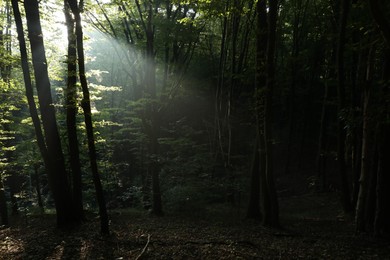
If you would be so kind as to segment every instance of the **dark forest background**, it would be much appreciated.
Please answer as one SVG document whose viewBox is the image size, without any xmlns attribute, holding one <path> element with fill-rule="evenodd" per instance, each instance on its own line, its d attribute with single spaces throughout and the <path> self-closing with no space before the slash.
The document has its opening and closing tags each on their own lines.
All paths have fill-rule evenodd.
<svg viewBox="0 0 390 260">
<path fill-rule="evenodd" d="M 379 236 L 389 232 L 390 203 L 390 123 L 389 119 L 390 35 L 390 2 L 378 0 L 363 1 L 355 0 L 237 0 L 215 1 L 205 0 L 63 1 L 0 1 L 0 114 L 0 214 L 4 226 L 17 214 L 56 213 L 58 227 L 82 223 L 86 211 L 99 212 L 102 233 L 107 233 L 110 214 L 131 208 L 157 215 L 199 215 L 217 211 L 234 213 L 239 218 L 250 218 L 272 227 L 280 227 L 278 198 L 313 192 L 336 192 L 344 213 L 355 218 L 356 232 L 368 232 Z"/>
</svg>

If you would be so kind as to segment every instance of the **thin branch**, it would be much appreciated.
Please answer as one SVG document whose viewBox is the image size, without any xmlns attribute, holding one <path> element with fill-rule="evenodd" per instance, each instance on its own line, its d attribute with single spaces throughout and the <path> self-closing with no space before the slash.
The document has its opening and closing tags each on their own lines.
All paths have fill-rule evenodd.
<svg viewBox="0 0 390 260">
<path fill-rule="evenodd" d="M 145 253 L 148 246 L 150 242 L 150 238 L 151 236 L 152 235 L 148 234 L 147 241 L 143 249 L 140 254 L 139 254 L 135 260 L 137 260 L 141 258 L 144 253 Z"/>
</svg>

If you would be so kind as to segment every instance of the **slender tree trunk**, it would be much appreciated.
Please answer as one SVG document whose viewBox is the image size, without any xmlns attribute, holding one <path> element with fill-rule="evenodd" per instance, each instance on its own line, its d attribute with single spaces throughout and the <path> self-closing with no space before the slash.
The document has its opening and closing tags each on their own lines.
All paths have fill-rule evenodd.
<svg viewBox="0 0 390 260">
<path fill-rule="evenodd" d="M 327 180 L 326 171 L 327 161 L 326 163 L 327 157 L 327 151 L 326 147 L 327 139 L 327 134 L 328 112 L 328 107 L 327 109 L 329 87 L 327 82 L 325 83 L 325 91 L 323 99 L 321 115 L 320 123 L 320 127 L 318 147 L 317 164 L 318 184 L 317 188 L 321 191 L 327 190 Z"/>
<path fill-rule="evenodd" d="M 10 64 L 9 59 L 12 55 L 11 50 L 11 36 L 9 28 L 11 27 L 10 20 L 10 8 L 8 0 L 5 4 L 4 11 L 2 10 L 1 14 L 2 14 L 0 28 L 0 70 L 1 82 L 10 86 L 11 82 L 10 83 L 12 67 Z M 3 175 L 4 174 L 0 173 L 0 206 L 1 224 L 7 227 L 9 223 L 8 218 L 8 210 L 3 179 Z M 8 183 L 12 183 L 12 181 L 15 177 L 15 173 L 12 166 L 14 159 L 12 151 L 6 151 L 4 155 L 7 160 L 9 166 L 2 170 L 3 172 L 7 172 L 8 176 Z M 2 141 L 2 146 L 9 147 L 15 145 L 14 141 L 11 137 L 7 140 Z M 7 136 L 12 132 L 8 123 L 2 123 L 3 131 Z M 6 114 L 8 112 L 6 108 L 4 112 L 2 110 L 3 116 L 2 120 L 7 121 L 8 117 Z M 6 101 L 7 96 L 2 96 L 0 103 Z M 11 199 L 12 201 L 12 194 Z"/>
<path fill-rule="evenodd" d="M 226 13 L 223 18 L 222 27 L 222 36 L 220 48 L 220 52 L 218 70 L 218 78 L 215 97 L 215 119 L 216 141 L 216 147 L 215 151 L 216 159 L 217 161 L 219 152 L 222 161 L 225 167 L 226 165 L 226 157 L 224 143 L 223 119 L 224 99 L 225 68 L 226 64 L 227 48 L 228 18 Z M 228 9 L 228 3 L 226 3 L 225 11 Z"/>
<path fill-rule="evenodd" d="M 359 191 L 357 201 L 355 217 L 356 227 L 356 232 L 366 232 L 367 223 L 366 214 L 369 189 L 370 172 L 371 168 L 371 162 L 372 146 L 373 142 L 372 137 L 371 106 L 371 85 L 373 64 L 372 63 L 373 58 L 372 57 L 374 52 L 374 46 L 370 50 L 367 67 L 366 83 L 364 91 L 363 116 L 362 148 L 361 163 L 361 170 L 359 182 L 360 182 Z"/>
<path fill-rule="evenodd" d="M 292 153 L 291 152 L 294 141 L 294 136 L 296 120 L 295 121 L 296 113 L 296 88 L 299 84 L 299 80 L 297 76 L 299 72 L 299 65 L 298 59 L 300 55 L 301 29 L 305 19 L 306 9 L 308 1 L 306 0 L 305 5 L 303 4 L 303 0 L 296 1 L 296 6 L 294 6 L 294 16 L 292 38 L 291 61 L 291 74 L 290 87 L 288 97 L 288 109 L 289 119 L 288 134 L 286 158 L 285 167 L 285 173 L 290 174 L 291 169 L 291 165 Z"/>
<path fill-rule="evenodd" d="M 340 118 L 342 118 L 341 114 L 345 112 L 346 107 L 345 94 L 345 78 L 344 57 L 344 53 L 346 41 L 346 33 L 347 19 L 349 14 L 350 4 L 351 6 L 350 0 L 341 0 L 341 10 L 339 26 L 339 34 L 337 56 L 337 68 L 338 86 L 337 90 L 338 94 L 338 122 L 337 155 L 338 167 L 341 185 L 341 200 L 344 211 L 348 213 L 352 212 L 352 206 L 350 196 L 350 192 L 348 180 L 347 175 L 347 171 L 345 155 L 345 151 L 346 131 L 344 126 L 345 122 Z"/>
<path fill-rule="evenodd" d="M 2 176 L 0 176 L 0 209 L 1 221 L 1 225 L 7 226 L 9 225 L 8 212 L 6 199 Z"/>
<path fill-rule="evenodd" d="M 369 168 L 370 170 L 369 163 L 369 154 L 370 150 L 369 149 L 370 141 L 369 134 L 370 136 L 369 129 L 370 128 L 369 121 L 369 111 L 368 113 L 370 98 L 370 93 L 369 89 L 366 89 L 364 97 L 364 107 L 363 124 L 362 147 L 361 168 L 361 172 L 359 182 L 360 182 L 359 195 L 358 193 L 356 212 L 356 226 L 357 232 L 364 232 L 366 228 L 365 214 L 367 197 L 368 192 Z"/>
<path fill-rule="evenodd" d="M 389 190 L 390 180 L 389 174 L 390 170 L 390 163 L 388 159 L 390 156 L 390 137 L 389 139 L 390 125 L 388 122 L 390 111 L 388 100 L 386 102 L 386 97 L 388 97 L 390 90 L 389 91 L 390 57 L 390 23 L 386 14 L 384 11 L 383 4 L 378 0 L 369 0 L 370 10 L 375 21 L 383 35 L 387 44 L 385 62 L 383 74 L 384 84 L 381 99 L 381 112 L 383 113 L 380 120 L 384 120 L 379 124 L 379 156 L 377 178 L 377 192 L 376 213 L 374 225 L 375 233 L 378 236 L 385 232 L 390 233 L 390 224 L 388 220 L 390 216 L 390 210 L 389 201 L 390 194 Z"/>
<path fill-rule="evenodd" d="M 258 220 L 262 219 L 261 218 L 260 205 L 260 171 L 259 148 L 259 139 L 258 135 L 257 135 L 253 151 L 253 157 L 251 165 L 251 173 L 250 190 L 250 194 L 247 212 L 247 218 Z"/>
<path fill-rule="evenodd" d="M 385 145 L 390 145 L 390 139 L 384 131 L 390 131 L 390 127 L 382 125 L 380 130 L 379 137 L 379 153 L 377 174 L 376 193 L 376 207 L 374 224 L 374 228 L 375 236 L 380 236 L 386 233 L 390 232 L 388 220 L 390 216 L 389 211 L 390 213 L 389 198 L 390 193 L 388 190 L 390 183 L 390 179 L 388 175 L 390 168 L 390 163 L 386 160 L 388 160 L 390 154 L 388 146 Z"/>
<path fill-rule="evenodd" d="M 145 98 L 149 98 L 153 101 L 146 107 L 143 123 L 145 131 L 149 138 L 148 144 L 150 156 L 148 164 L 148 176 L 150 173 L 152 188 L 152 214 L 159 216 L 163 214 L 160 185 L 160 172 L 161 168 L 159 160 L 159 147 L 158 136 L 160 128 L 159 119 L 159 112 L 155 102 L 157 94 L 156 91 L 156 76 L 155 53 L 154 42 L 155 32 L 153 22 L 154 9 L 153 6 L 153 1 L 144 4 L 147 15 L 145 20 L 139 0 L 135 0 L 146 38 L 145 60 L 144 89 Z"/>
<path fill-rule="evenodd" d="M 152 180 L 152 213 L 158 216 L 163 215 L 163 214 L 160 185 L 160 164 L 158 160 L 159 154 L 158 132 L 160 128 L 158 117 L 157 105 L 151 104 L 148 109 L 148 116 L 150 119 L 150 127 L 149 131 L 150 143 L 149 145 L 152 156 L 150 168 Z M 145 34 L 146 32 L 146 65 L 145 82 L 146 92 L 152 100 L 156 99 L 156 75 L 155 60 L 154 37 L 153 14 L 153 8 L 151 4 L 148 5 L 148 14 Z"/>
<path fill-rule="evenodd" d="M 251 184 L 250 197 L 247 214 L 248 219 L 249 218 L 261 220 L 260 203 L 260 197 L 262 201 L 265 195 L 263 193 L 264 189 L 261 189 L 261 184 L 264 184 L 265 165 L 264 142 L 264 90 L 266 83 L 265 62 L 266 64 L 266 48 L 268 39 L 267 30 L 267 23 L 266 0 L 257 1 L 256 8 L 257 15 L 256 34 L 257 38 L 256 47 L 256 71 L 255 92 L 255 96 L 254 100 L 255 104 L 256 120 L 256 142 L 254 146 L 253 159 L 251 167 Z M 265 206 L 261 203 L 263 208 Z"/>
<path fill-rule="evenodd" d="M 76 117 L 78 109 L 77 98 L 77 93 L 78 93 L 76 85 L 77 79 L 77 57 L 75 27 L 74 21 L 72 17 L 71 12 L 66 0 L 64 1 L 64 11 L 66 22 L 68 37 L 67 76 L 66 101 L 66 118 L 68 139 L 70 163 L 72 174 L 72 192 L 75 209 L 75 217 L 81 220 L 83 219 L 83 209 L 82 186 L 82 176 L 79 152 L 79 145 L 77 131 L 77 121 Z"/>
<path fill-rule="evenodd" d="M 390 106 L 386 98 L 389 96 L 390 90 L 389 84 L 390 80 L 390 49 L 387 49 L 383 68 L 383 85 L 381 90 L 380 107 L 379 121 L 377 138 L 378 152 L 377 184 L 376 191 L 376 208 L 374 226 L 375 236 L 381 236 L 386 233 L 390 233 L 390 225 L 388 222 L 390 215 L 390 208 L 389 204 L 390 200 L 390 191 L 389 193 L 390 178 L 389 174 L 390 170 L 390 163 L 388 159 L 390 156 L 390 138 L 388 133 L 390 132 L 390 124 L 388 120 L 390 113 Z"/>
<path fill-rule="evenodd" d="M 95 143 L 91 109 L 90 96 L 87 80 L 85 73 L 85 61 L 84 54 L 83 35 L 80 12 L 79 7 L 76 0 L 67 0 L 70 7 L 74 16 L 76 27 L 77 52 L 79 73 L 79 77 L 83 94 L 82 105 L 81 105 L 84 112 L 84 116 L 87 134 L 88 145 L 90 162 L 91 166 L 92 175 L 96 193 L 96 196 L 99 208 L 99 213 L 101 225 L 101 234 L 109 234 L 109 220 L 105 201 L 103 188 L 101 183 L 100 176 L 98 171 L 97 158 Z"/>
<path fill-rule="evenodd" d="M 278 12 L 278 0 L 269 0 L 268 25 L 268 34 L 267 57 L 267 81 L 265 91 L 265 100 L 264 123 L 265 150 L 266 160 L 266 186 L 269 202 L 269 208 L 265 208 L 263 221 L 265 225 L 276 227 L 279 227 L 279 208 L 274 179 L 273 164 L 273 134 L 272 136 L 273 128 L 273 112 L 272 108 L 273 104 L 273 96 L 275 85 L 275 62 L 276 40 L 276 32 Z"/>
</svg>

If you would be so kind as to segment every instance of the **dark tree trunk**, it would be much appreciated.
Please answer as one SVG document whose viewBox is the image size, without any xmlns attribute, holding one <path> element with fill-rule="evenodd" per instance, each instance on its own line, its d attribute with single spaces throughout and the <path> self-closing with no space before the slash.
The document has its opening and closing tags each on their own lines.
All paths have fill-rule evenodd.
<svg viewBox="0 0 390 260">
<path fill-rule="evenodd" d="M 272 108 L 273 104 L 273 96 L 275 84 L 275 61 L 276 39 L 276 34 L 278 11 L 278 0 L 269 0 L 268 25 L 268 33 L 267 56 L 267 81 L 265 91 L 264 131 L 265 143 L 266 167 L 266 171 L 265 175 L 266 179 L 267 198 L 269 203 L 269 207 L 265 207 L 264 210 L 263 223 L 270 226 L 277 227 L 279 226 L 279 208 L 277 195 L 274 181 L 273 162 L 273 112 Z"/>
<path fill-rule="evenodd" d="M 260 220 L 261 216 L 260 207 L 260 199 L 262 190 L 260 186 L 264 181 L 265 167 L 264 140 L 264 92 L 263 90 L 266 84 L 266 75 L 265 71 L 266 55 L 266 49 L 268 38 L 267 31 L 268 33 L 267 23 L 266 0 L 257 1 L 256 8 L 257 15 L 256 34 L 257 38 L 256 47 L 256 71 L 255 94 L 256 128 L 256 142 L 254 146 L 253 159 L 251 167 L 251 185 L 249 205 L 246 217 Z"/>
<path fill-rule="evenodd" d="M 356 232 L 365 232 L 367 227 L 366 213 L 368 206 L 369 184 L 372 167 L 371 168 L 372 161 L 372 157 L 371 159 L 373 149 L 372 148 L 374 142 L 372 136 L 373 123 L 371 117 L 372 117 L 371 106 L 371 87 L 373 63 L 373 59 L 374 47 L 371 47 L 370 52 L 368 59 L 366 81 L 367 79 L 364 90 L 363 111 L 363 122 L 362 143 L 361 166 L 361 171 L 360 175 L 359 182 L 360 183 L 355 215 L 356 228 Z"/>
<path fill-rule="evenodd" d="M 251 165 L 251 172 L 250 191 L 248 207 L 247 212 L 247 218 L 258 220 L 262 219 L 261 218 L 260 205 L 260 171 L 259 148 L 259 138 L 257 135 L 253 151 L 253 157 Z"/>
<path fill-rule="evenodd" d="M 150 167 L 152 180 L 152 213 L 158 216 L 163 215 L 162 202 L 161 198 L 160 183 L 160 166 L 158 161 L 159 155 L 158 130 L 159 132 L 160 127 L 158 119 L 158 113 L 156 105 L 151 104 L 148 109 L 148 117 L 150 118 L 151 126 L 149 130 L 150 134 L 150 146 L 149 144 L 151 155 L 152 155 Z M 146 92 L 152 99 L 156 99 L 156 77 L 154 41 L 154 27 L 152 23 L 153 13 L 153 8 L 151 4 L 149 4 L 148 9 L 148 14 L 146 28 L 146 63 L 145 82 Z"/>
<path fill-rule="evenodd" d="M 41 114 L 42 123 L 44 129 L 45 139 L 43 137 L 34 101 L 28 65 L 28 61 L 21 18 L 17 1 L 12 1 L 15 19 L 17 25 L 18 35 L 22 60 L 22 65 L 28 101 L 36 132 L 39 147 L 46 166 L 48 170 L 48 175 L 50 187 L 54 198 L 57 215 L 57 224 L 60 228 L 66 226 L 74 222 L 72 202 L 67 176 L 56 119 L 55 112 L 52 100 L 50 82 L 48 76 L 47 66 L 40 22 L 38 1 L 33 0 L 24 2 L 28 30 L 31 48 L 31 52 Z M 44 139 L 46 143 L 45 147 Z"/>
<path fill-rule="evenodd" d="M 224 143 L 224 131 L 223 122 L 224 98 L 225 71 L 226 63 L 227 49 L 228 19 L 227 14 L 224 14 L 222 25 L 222 36 L 220 47 L 220 51 L 217 75 L 217 83 L 214 102 L 215 106 L 215 141 L 215 158 L 217 163 L 219 159 L 223 162 L 224 168 L 226 164 L 226 155 Z M 225 9 L 227 12 L 228 6 L 228 2 L 227 1 Z"/>
<path fill-rule="evenodd" d="M 298 77 L 300 64 L 298 60 L 300 56 L 301 42 L 301 33 L 305 18 L 306 14 L 307 4 L 310 2 L 307 0 L 304 4 L 302 0 L 301 0 L 299 1 L 295 1 L 294 10 L 293 30 L 292 35 L 291 62 L 290 61 L 291 69 L 291 73 L 290 86 L 288 96 L 288 121 L 288 135 L 286 152 L 285 169 L 285 174 L 290 174 L 291 168 L 292 151 L 292 147 L 294 142 L 294 136 L 296 120 L 296 90 L 300 82 Z"/>
<path fill-rule="evenodd" d="M 16 27 L 18 35 L 19 46 L 21 57 L 21 63 L 23 74 L 25 86 L 26 94 L 30 115 L 32 119 L 33 124 L 35 131 L 38 146 L 45 165 L 46 169 L 49 170 L 49 158 L 43 134 L 39 117 L 38 112 L 34 98 L 34 93 L 31 78 L 25 39 L 22 20 L 17 0 L 11 0 L 12 4 Z"/>
<path fill-rule="evenodd" d="M 0 209 L 1 221 L 1 225 L 7 226 L 9 225 L 8 212 L 6 199 L 4 186 L 3 183 L 3 179 L 1 175 L 0 177 Z"/>
<path fill-rule="evenodd" d="M 155 35 L 155 31 L 153 23 L 154 10 L 152 2 L 145 3 L 145 11 L 147 15 L 145 19 L 140 5 L 139 0 L 135 1 L 139 13 L 146 38 L 145 61 L 144 88 L 144 97 L 150 99 L 152 102 L 146 107 L 143 119 L 143 123 L 145 131 L 149 139 L 148 142 L 149 154 L 148 173 L 151 177 L 152 191 L 152 214 L 159 216 L 163 214 L 160 185 L 160 175 L 159 148 L 158 135 L 160 130 L 159 117 L 159 112 L 155 103 L 156 99 L 156 76 L 155 53 L 154 41 Z"/>
<path fill-rule="evenodd" d="M 389 221 L 390 215 L 390 193 L 389 189 L 390 183 L 390 177 L 388 173 L 390 172 L 390 163 L 388 159 L 390 156 L 390 138 L 388 134 L 390 131 L 390 127 L 388 123 L 385 125 L 381 125 L 379 135 L 379 147 L 377 176 L 376 199 L 376 208 L 374 224 L 374 230 L 376 236 L 381 236 L 384 234 L 390 234 L 390 225 Z"/>
<path fill-rule="evenodd" d="M 388 220 L 390 217 L 390 199 L 389 201 L 390 194 L 389 190 L 390 182 L 389 171 L 390 173 L 390 162 L 388 158 L 390 158 L 390 139 L 389 135 L 390 129 L 390 123 L 384 119 L 389 117 L 390 111 L 388 100 L 386 102 L 386 98 L 389 94 L 390 66 L 390 23 L 383 9 L 383 2 L 376 0 L 369 0 L 370 8 L 373 17 L 384 37 L 387 43 L 385 63 L 384 66 L 383 77 L 384 81 L 381 101 L 381 111 L 382 115 L 379 127 L 378 143 L 379 147 L 379 154 L 377 178 L 377 192 L 376 213 L 374 226 L 376 235 L 378 236 L 384 233 L 390 233 L 390 223 Z"/>
<path fill-rule="evenodd" d="M 77 113 L 78 109 L 77 94 L 78 93 L 76 85 L 77 81 L 77 58 L 76 41 L 75 26 L 71 11 L 66 1 L 64 1 L 64 11 L 66 22 L 68 37 L 67 76 L 66 101 L 66 117 L 70 163 L 72 174 L 72 192 L 75 209 L 75 216 L 81 220 L 83 219 L 83 209 L 82 186 L 82 174 L 81 170 L 79 146 L 77 131 Z"/>
<path fill-rule="evenodd" d="M 317 188 L 321 191 L 327 191 L 327 176 L 326 172 L 327 162 L 327 148 L 326 150 L 327 138 L 328 114 L 329 114 L 327 105 L 328 101 L 329 86 L 325 82 L 325 91 L 323 99 L 321 115 L 320 122 L 320 127 L 318 147 L 317 162 L 317 169 L 318 179 Z"/>
<path fill-rule="evenodd" d="M 345 146 L 346 136 L 345 123 L 342 119 L 342 115 L 345 111 L 346 107 L 345 90 L 345 76 L 344 59 L 344 55 L 346 40 L 346 29 L 350 6 L 351 5 L 350 0 L 341 0 L 341 11 L 340 15 L 339 28 L 337 56 L 337 74 L 338 86 L 337 90 L 338 94 L 338 127 L 337 134 L 338 132 L 337 145 L 337 156 L 338 168 L 340 180 L 341 196 L 341 200 L 343 208 L 345 212 L 349 213 L 353 210 L 350 197 L 350 190 L 347 175 L 347 169 L 345 155 Z"/>
<path fill-rule="evenodd" d="M 83 35 L 80 12 L 79 7 L 76 0 L 67 0 L 68 3 L 73 13 L 76 25 L 77 52 L 79 73 L 79 77 L 82 89 L 83 96 L 82 103 L 82 108 L 84 112 L 85 123 L 86 127 L 88 144 L 89 153 L 92 175 L 95 188 L 96 192 L 96 196 L 99 208 L 99 213 L 101 224 L 101 234 L 109 234 L 109 220 L 105 201 L 103 188 L 101 183 L 100 176 L 98 171 L 97 158 L 95 143 L 90 99 L 90 95 L 88 87 L 87 79 L 85 73 L 85 63 L 83 41 Z"/>
<path fill-rule="evenodd" d="M 390 107 L 386 97 L 388 97 L 390 92 L 389 84 L 390 80 L 390 50 L 387 48 L 383 69 L 383 85 L 381 91 L 379 118 L 378 132 L 377 136 L 378 154 L 377 180 L 376 193 L 376 208 L 374 226 L 375 236 L 381 236 L 386 233 L 390 233 L 390 224 L 388 220 L 390 217 L 390 191 L 389 193 L 390 179 L 389 175 L 390 169 L 390 163 L 388 159 L 390 156 L 390 139 L 389 135 L 390 131 L 390 122 L 385 118 L 388 118 L 390 114 Z"/>
</svg>

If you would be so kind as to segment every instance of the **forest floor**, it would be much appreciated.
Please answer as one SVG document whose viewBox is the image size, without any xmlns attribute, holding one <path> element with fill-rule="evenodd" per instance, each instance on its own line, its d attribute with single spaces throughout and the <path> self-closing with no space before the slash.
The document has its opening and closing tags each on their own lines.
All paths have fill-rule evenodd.
<svg viewBox="0 0 390 260">
<path fill-rule="evenodd" d="M 203 215 L 198 211 L 194 211 L 191 217 L 178 216 L 150 217 L 142 213 L 131 211 L 111 213 L 111 235 L 107 237 L 99 236 L 99 219 L 93 218 L 81 227 L 74 230 L 55 230 L 55 219 L 53 215 L 32 216 L 24 217 L 13 223 L 10 228 L 0 228 L 0 259 L 299 259 L 390 259 L 390 241 L 355 235 L 352 220 L 342 216 L 336 194 L 308 194 L 280 199 L 282 229 L 265 228 L 259 224 L 243 219 L 244 211 L 239 212 L 230 208 L 213 208 Z"/>
</svg>

